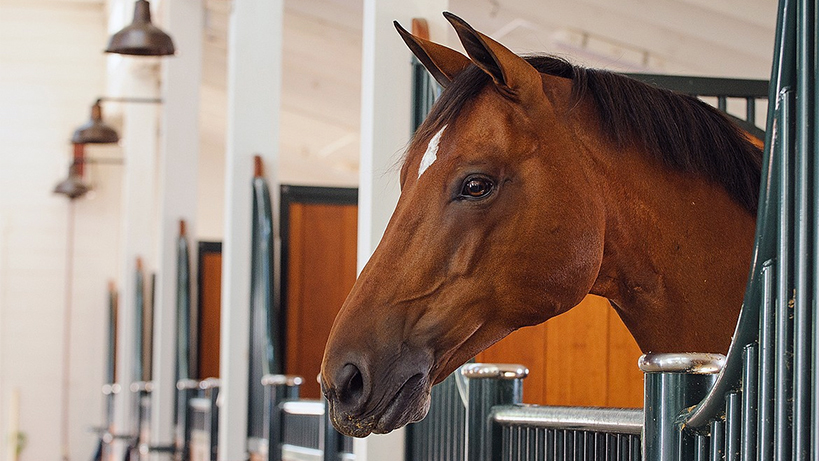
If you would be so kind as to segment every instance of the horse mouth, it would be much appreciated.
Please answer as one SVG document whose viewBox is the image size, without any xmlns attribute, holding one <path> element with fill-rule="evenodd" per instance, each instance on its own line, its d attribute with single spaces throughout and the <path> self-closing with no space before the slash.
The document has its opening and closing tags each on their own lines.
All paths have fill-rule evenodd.
<svg viewBox="0 0 819 461">
<path fill-rule="evenodd" d="M 353 437 L 367 437 L 370 433 L 383 434 L 388 433 L 410 423 L 419 421 L 425 417 L 429 409 L 430 400 L 428 380 L 422 374 L 416 374 L 406 381 L 387 404 L 357 415 L 342 411 L 338 411 L 333 399 L 328 397 L 330 409 L 331 420 L 338 431 L 345 435 Z"/>
</svg>

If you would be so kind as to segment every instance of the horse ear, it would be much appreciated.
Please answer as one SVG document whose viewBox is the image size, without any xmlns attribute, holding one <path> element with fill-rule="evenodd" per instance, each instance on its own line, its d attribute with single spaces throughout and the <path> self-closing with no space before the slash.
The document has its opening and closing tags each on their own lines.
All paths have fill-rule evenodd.
<svg viewBox="0 0 819 461">
<path fill-rule="evenodd" d="M 470 64 L 470 60 L 465 56 L 457 51 L 414 35 L 406 30 L 395 20 L 394 25 L 404 41 L 412 52 L 442 87 L 446 87 L 460 72 Z"/>
<path fill-rule="evenodd" d="M 472 62 L 492 77 L 494 83 L 507 92 L 519 98 L 528 91 L 535 89 L 540 93 L 542 86 L 540 74 L 533 66 L 504 46 L 487 36 L 477 31 L 462 19 L 452 13 L 444 12 L 443 14 L 452 25 Z"/>
</svg>

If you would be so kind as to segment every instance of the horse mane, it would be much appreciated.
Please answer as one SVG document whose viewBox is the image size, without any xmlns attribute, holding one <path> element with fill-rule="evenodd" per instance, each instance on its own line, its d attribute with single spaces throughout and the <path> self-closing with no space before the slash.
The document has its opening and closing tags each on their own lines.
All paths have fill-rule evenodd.
<svg viewBox="0 0 819 461">
<path fill-rule="evenodd" d="M 578 101 L 585 97 L 591 97 L 597 110 L 603 135 L 618 148 L 634 146 L 640 147 L 671 169 L 699 174 L 724 187 L 735 200 L 754 215 L 757 211 L 762 159 L 761 152 L 731 120 L 717 109 L 692 96 L 677 93 L 650 85 L 613 72 L 576 66 L 561 58 L 537 55 L 524 58 L 540 72 L 573 80 L 573 98 Z M 455 119 L 459 113 L 492 79 L 473 64 L 459 74 L 443 92 L 416 133 L 412 143 L 428 139 L 444 125 Z"/>
</svg>

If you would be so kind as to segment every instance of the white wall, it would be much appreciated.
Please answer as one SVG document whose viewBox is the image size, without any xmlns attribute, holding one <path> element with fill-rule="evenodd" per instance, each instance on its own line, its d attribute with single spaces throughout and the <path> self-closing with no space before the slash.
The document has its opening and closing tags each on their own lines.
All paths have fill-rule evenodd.
<svg viewBox="0 0 819 461">
<path fill-rule="evenodd" d="M 91 102 L 105 90 L 105 59 L 102 52 L 106 39 L 104 5 L 99 1 L 4 0 L 0 5 L 0 143 L 0 452 L 5 453 L 8 441 L 9 400 L 13 389 L 20 389 L 20 427 L 29 440 L 20 460 L 52 460 L 61 458 L 61 396 L 67 272 L 66 267 L 69 200 L 51 193 L 55 184 L 66 177 L 71 150 L 69 139 L 73 129 L 88 119 Z M 107 283 L 117 272 L 121 166 L 99 165 L 88 168 L 87 177 L 97 191 L 75 202 L 74 210 L 75 224 L 70 355 L 70 458 L 87 459 L 91 454 L 95 439 L 86 429 L 101 422 L 103 358 Z M 117 156 L 118 148 L 89 148 L 90 156 Z"/>
</svg>

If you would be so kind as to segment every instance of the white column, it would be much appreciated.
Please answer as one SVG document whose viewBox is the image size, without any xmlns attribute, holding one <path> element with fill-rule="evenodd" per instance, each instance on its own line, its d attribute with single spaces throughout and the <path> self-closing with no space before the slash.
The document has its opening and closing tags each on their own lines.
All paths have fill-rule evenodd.
<svg viewBox="0 0 819 461">
<path fill-rule="evenodd" d="M 401 157 L 410 137 L 411 109 L 411 54 L 393 27 L 392 21 L 397 20 L 409 30 L 412 17 L 425 18 L 429 21 L 431 38 L 439 42 L 446 42 L 448 24 L 440 14 L 447 9 L 448 0 L 411 0 L 390 2 L 371 0 L 364 0 L 362 84 L 361 152 L 358 219 L 358 267 L 360 271 L 367 262 L 382 236 L 399 196 L 399 172 L 393 167 Z M 404 449 L 404 430 L 399 430 L 387 435 L 356 439 L 354 449 L 358 461 L 383 461 L 403 459 Z"/>
<path fill-rule="evenodd" d="M 119 296 L 117 363 L 117 380 L 122 388 L 116 398 L 114 420 L 115 434 L 132 434 L 136 429 L 132 424 L 134 416 L 133 409 L 135 398 L 129 389 L 130 384 L 140 378 L 133 373 L 134 360 L 136 352 L 135 335 L 135 278 L 137 258 L 141 258 L 146 278 L 155 265 L 155 212 L 156 166 L 158 124 L 157 112 L 159 106 L 155 104 L 139 104 L 127 103 L 122 105 L 124 121 L 121 134 L 125 166 L 124 171 L 123 200 L 122 217 L 121 288 Z M 144 61 L 132 60 L 125 65 L 129 73 L 125 87 L 127 96 L 143 98 L 158 98 L 158 83 L 157 66 Z M 118 444 L 118 451 L 123 450 L 123 444 Z"/>
<path fill-rule="evenodd" d="M 253 156 L 260 155 L 263 159 L 268 183 L 273 191 L 277 188 L 276 171 L 278 164 L 278 138 L 281 77 L 282 26 L 283 0 L 234 0 L 229 25 L 228 46 L 228 117 L 225 192 L 225 231 L 223 247 L 220 373 L 221 378 L 218 453 L 219 461 L 244 461 L 246 454 L 248 381 L 250 280 L 251 255 L 250 250 L 251 231 Z"/>
<path fill-rule="evenodd" d="M 151 397 L 151 446 L 168 446 L 173 444 L 175 376 L 177 325 L 176 310 L 177 241 L 179 233 L 179 220 L 185 220 L 188 229 L 195 229 L 199 148 L 199 96 L 202 62 L 202 46 L 203 8 L 201 0 L 176 0 L 162 2 L 165 12 L 162 26 L 173 38 L 178 55 L 163 59 L 163 75 L 162 136 L 159 159 L 159 228 L 158 269 L 154 311 L 153 386 Z M 187 232 L 191 250 L 195 251 L 195 236 Z M 153 459 L 168 459 L 157 455 Z M 195 272 L 190 275 L 195 281 Z"/>
</svg>

